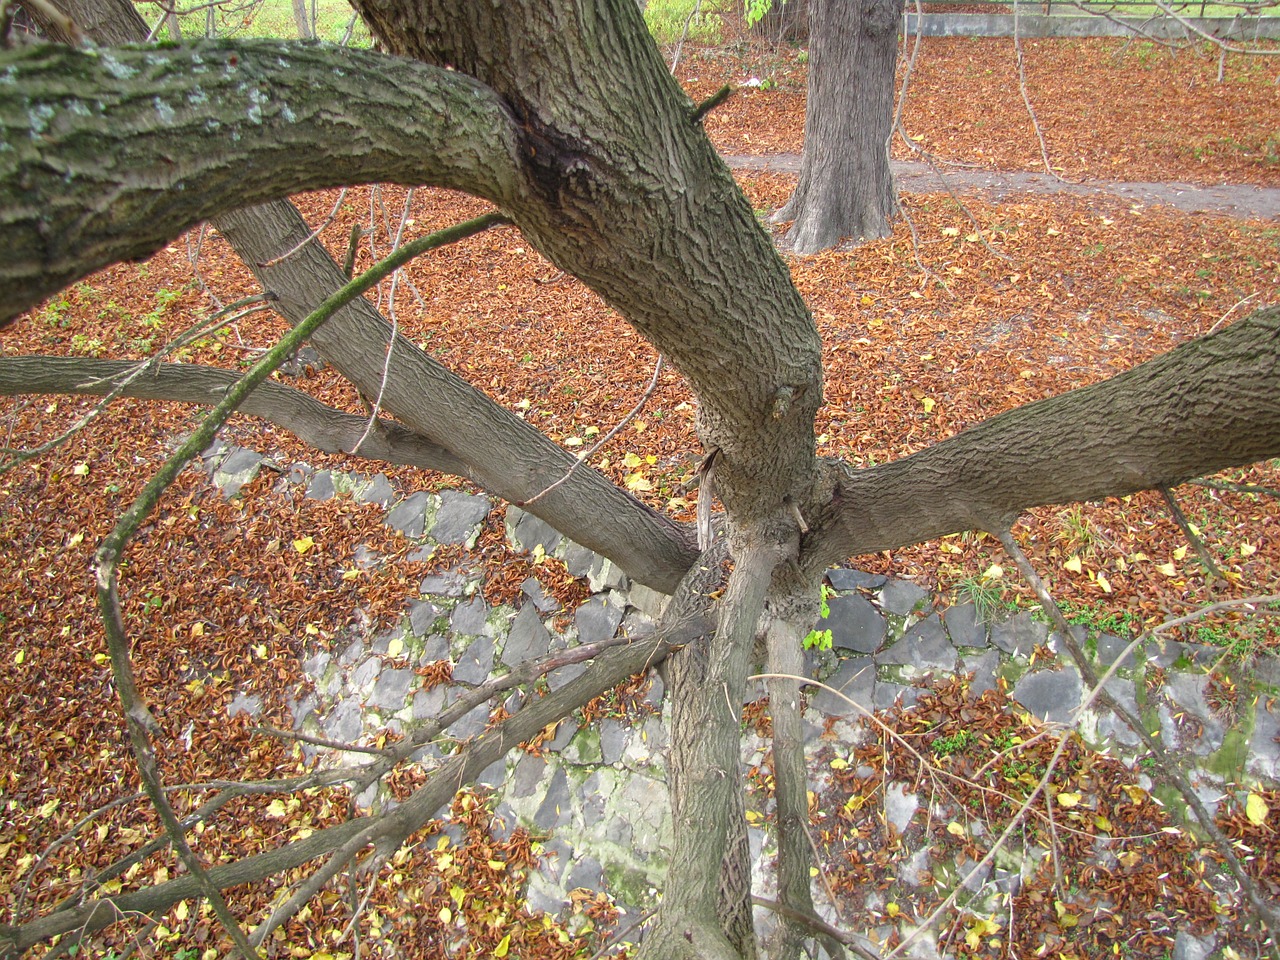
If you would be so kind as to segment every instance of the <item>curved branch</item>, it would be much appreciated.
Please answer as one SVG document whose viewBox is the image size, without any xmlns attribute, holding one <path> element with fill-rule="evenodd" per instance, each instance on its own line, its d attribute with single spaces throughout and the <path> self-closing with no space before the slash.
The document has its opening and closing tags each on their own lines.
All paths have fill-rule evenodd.
<svg viewBox="0 0 1280 960">
<path fill-rule="evenodd" d="M 918 453 L 880 467 L 862 470 L 833 462 L 834 484 L 826 510 L 806 515 L 814 530 L 802 546 L 805 569 L 819 569 L 850 556 L 892 549 L 968 529 L 998 529 L 1002 519 L 1033 506 L 1124 495 L 1255 462 L 1280 454 L 1280 396 L 1274 388 L 1280 373 L 1280 306 L 1262 310 L 1219 332 L 1188 343 L 1108 380 L 1008 411 Z"/>
<path fill-rule="evenodd" d="M 241 404 L 238 412 L 266 419 L 322 451 L 354 453 L 362 457 L 468 477 L 470 473 L 466 463 L 438 445 L 394 421 L 379 418 L 376 428 L 357 446 L 369 419 L 335 410 L 296 388 L 265 381 Z M 0 357 L 0 395 L 33 394 L 105 395 L 116 388 L 118 379 L 136 370 L 139 365 L 131 362 L 42 356 Z M 240 377 L 238 372 L 196 364 L 167 363 L 153 365 L 120 390 L 120 395 L 140 399 L 173 400 L 205 405 L 217 403 Z"/>
<path fill-rule="evenodd" d="M 454 187 L 502 204 L 516 192 L 517 147 L 508 110 L 492 90 L 462 74 L 368 51 L 273 41 L 210 42 L 179 48 L 115 48 L 98 52 L 43 45 L 0 52 L 0 192 L 0 324 L 88 272 L 118 261 L 145 257 L 194 224 L 223 212 L 309 189 L 377 181 Z"/>
</svg>

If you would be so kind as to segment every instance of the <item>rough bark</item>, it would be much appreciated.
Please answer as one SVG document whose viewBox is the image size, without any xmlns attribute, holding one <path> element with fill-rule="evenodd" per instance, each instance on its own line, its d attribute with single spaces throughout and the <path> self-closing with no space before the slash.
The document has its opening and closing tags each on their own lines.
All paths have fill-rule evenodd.
<svg viewBox="0 0 1280 960">
<path fill-rule="evenodd" d="M 277 383 L 264 383 L 238 408 L 240 413 L 265 419 L 289 431 L 320 451 L 356 453 L 365 458 L 469 477 L 467 465 L 453 454 L 393 421 L 380 417 L 365 436 L 370 418 L 348 414 L 326 406 L 300 390 Z M 179 401 L 203 405 L 215 404 L 240 375 L 232 371 L 190 364 L 157 364 L 121 387 L 116 386 L 137 369 L 137 363 L 76 358 L 32 356 L 0 358 L 0 395 L 37 394 L 72 394 L 101 396 L 116 392 L 119 397 Z"/>
<path fill-rule="evenodd" d="M 459 188 L 502 203 L 515 168 L 516 141 L 507 111 L 493 93 L 461 74 L 364 51 L 275 41 L 236 42 L 205 41 L 187 48 L 84 50 L 36 45 L 0 52 L 0 180 L 0 324 L 91 270 L 119 261 L 147 256 L 193 224 L 219 213 L 308 189 L 380 180 L 408 184 L 428 183 Z"/>
<path fill-rule="evenodd" d="M 890 171 L 888 142 L 893 118 L 898 31 L 903 0 L 812 0 L 810 14 L 812 26 L 803 158 L 797 187 L 788 203 L 775 216 L 776 222 L 794 221 L 785 242 L 798 253 L 807 254 L 832 246 L 844 238 L 866 240 L 889 236 L 891 219 L 897 210 L 897 199 Z"/>
<path fill-rule="evenodd" d="M 1126 495 L 1266 459 L 1280 450 L 1280 308 L 1272 307 L 1102 382 L 1006 412 L 902 460 L 864 471 L 833 463 L 828 505 L 809 518 L 813 531 L 802 546 L 804 568 L 815 572 L 846 557 L 892 549 L 964 530 L 997 530 L 1012 517 L 1033 506 Z"/>
</svg>

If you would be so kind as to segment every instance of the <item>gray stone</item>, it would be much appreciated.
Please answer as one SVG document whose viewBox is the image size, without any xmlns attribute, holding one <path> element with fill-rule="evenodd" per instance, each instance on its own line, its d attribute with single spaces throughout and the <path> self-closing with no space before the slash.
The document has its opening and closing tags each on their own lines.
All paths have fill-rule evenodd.
<svg viewBox="0 0 1280 960">
<path fill-rule="evenodd" d="M 1096 658 L 1099 665 L 1108 669 L 1124 652 L 1133 640 L 1122 638 L 1111 634 L 1103 633 L 1096 638 Z M 1131 670 L 1136 666 L 1135 654 L 1143 649 L 1140 643 L 1137 648 L 1125 655 L 1119 665 L 1118 669 Z"/>
<path fill-rule="evenodd" d="M 593 563 L 587 575 L 590 588 L 595 593 L 602 593 L 606 591 L 626 591 L 630 585 L 630 581 L 622 571 L 608 559 L 601 557 L 598 562 Z"/>
<path fill-rule="evenodd" d="M 345 666 L 350 666 L 363 657 L 365 650 L 365 645 L 362 638 L 356 637 L 348 646 L 340 656 L 339 662 Z"/>
<path fill-rule="evenodd" d="M 913 793 L 908 793 L 902 784 L 894 782 L 887 785 L 884 792 L 885 814 L 889 823 L 893 825 L 900 835 L 906 831 L 916 812 L 920 807 L 918 796 Z"/>
<path fill-rule="evenodd" d="M 613 636 L 622 620 L 624 611 L 623 607 L 610 602 L 608 598 L 601 596 L 594 596 L 576 610 L 575 623 L 581 643 L 594 643 L 609 639 Z"/>
<path fill-rule="evenodd" d="M 308 481 L 314 473 L 314 469 L 310 465 L 299 462 L 295 462 L 290 467 L 286 474 L 286 478 L 290 483 L 300 485 Z"/>
<path fill-rule="evenodd" d="M 431 538 L 442 544 L 467 543 L 476 533 L 479 525 L 489 513 L 491 503 L 487 497 L 467 494 L 459 491 L 445 491 L 441 496 L 441 503 L 431 530 Z"/>
<path fill-rule="evenodd" d="M 584 888 L 593 892 L 599 892 L 603 890 L 603 868 L 599 861 L 592 857 L 587 856 L 575 863 L 569 873 L 565 886 L 568 891 Z"/>
<path fill-rule="evenodd" d="M 433 494 L 419 490 L 397 504 L 386 515 L 386 524 L 411 539 L 421 539 L 424 533 L 427 513 L 432 501 Z"/>
<path fill-rule="evenodd" d="M 650 704 L 661 712 L 665 690 L 665 682 L 659 670 L 655 669 L 650 671 L 650 685 L 643 698 L 644 702 Z"/>
<path fill-rule="evenodd" d="M 905 616 L 913 612 L 929 598 L 929 592 L 915 583 L 904 580 L 888 580 L 882 589 L 880 600 L 882 609 L 896 615 Z"/>
<path fill-rule="evenodd" d="M 218 458 L 229 448 L 229 444 L 225 440 L 218 438 L 202 451 L 201 458 L 207 461 L 211 461 Z"/>
<path fill-rule="evenodd" d="M 350 686 L 356 690 L 362 690 L 371 685 L 377 678 L 381 670 L 381 661 L 374 656 L 357 665 L 350 678 Z"/>
<path fill-rule="evenodd" d="M 972 672 L 974 676 L 969 689 L 970 695 L 976 698 L 988 691 L 997 689 L 996 677 L 1000 662 L 1000 653 L 996 650 L 987 650 L 979 656 L 967 658 L 963 660 L 961 669 L 966 672 Z"/>
<path fill-rule="evenodd" d="M 874 653 L 884 641 L 887 631 L 886 621 L 873 604 L 859 594 L 833 596 L 828 601 L 828 617 L 819 619 L 815 626 L 817 630 L 831 629 L 833 648 L 855 651 L 859 653 Z"/>
<path fill-rule="evenodd" d="M 235 448 L 222 462 L 215 473 L 214 481 L 221 489 L 222 497 L 229 498 L 234 497 L 244 485 L 252 481 L 258 473 L 264 457 L 256 451 L 246 448 Z"/>
<path fill-rule="evenodd" d="M 602 791 L 598 772 L 593 772 L 583 783 L 581 792 L 582 796 L 582 821 L 584 826 L 591 827 L 605 819 L 608 812 L 607 797 Z"/>
<path fill-rule="evenodd" d="M 851 591 L 859 589 L 878 589 L 886 583 L 887 579 L 884 575 L 868 573 L 860 570 L 848 568 L 833 568 L 827 571 L 827 579 L 833 589 L 840 591 Z"/>
<path fill-rule="evenodd" d="M 938 615 L 932 615 L 913 626 L 895 643 L 887 650 L 876 658 L 878 665 L 908 665 L 920 671 L 946 670 L 954 671 L 957 657 L 955 648 L 948 639 Z"/>
<path fill-rule="evenodd" d="M 553 752 L 560 752 L 570 743 L 579 731 L 578 725 L 571 720 L 567 718 L 559 722 L 556 734 L 547 744 L 547 749 Z"/>
<path fill-rule="evenodd" d="M 586 669 L 586 663 L 572 663 L 556 669 L 547 674 L 547 682 L 550 689 L 556 691 L 582 675 Z"/>
<path fill-rule="evenodd" d="M 1268 710 L 1269 697 L 1264 695 L 1257 698 L 1255 710 L 1253 732 L 1249 747 L 1248 770 L 1256 776 L 1265 777 L 1273 780 L 1280 779 L 1280 742 L 1276 742 L 1280 734 L 1280 705 Z"/>
<path fill-rule="evenodd" d="M 1197 666 L 1204 668 L 1211 667 L 1222 654 L 1222 650 L 1216 647 L 1192 643 L 1186 643 L 1174 640 L 1157 641 L 1154 653 L 1148 648 L 1149 660 L 1162 668 L 1187 669 Z"/>
<path fill-rule="evenodd" d="M 363 503 L 372 503 L 386 507 L 395 500 L 395 492 L 386 475 L 379 473 L 366 484 L 359 488 L 356 494 L 357 501 Z"/>
<path fill-rule="evenodd" d="M 1136 746 L 1140 741 L 1138 734 L 1123 720 L 1112 711 L 1095 700 L 1091 708 L 1097 712 L 1096 730 L 1099 736 L 1107 738 L 1121 745 Z M 1122 707 L 1135 716 L 1140 715 L 1133 684 L 1122 679 L 1113 677 L 1104 688 L 1116 701 Z"/>
<path fill-rule="evenodd" d="M 899 868 L 899 875 L 903 882 L 914 888 L 921 886 L 924 881 L 929 870 L 931 859 L 931 854 L 928 846 L 922 846 L 913 853 L 908 861 Z"/>
<path fill-rule="evenodd" d="M 236 695 L 227 708 L 228 717 L 235 717 L 241 713 L 251 718 L 258 716 L 262 710 L 263 700 L 260 695 L 240 693 Z"/>
<path fill-rule="evenodd" d="M 499 787 L 506 779 L 506 767 L 504 758 L 495 761 L 485 768 L 478 774 L 475 782 L 495 788 Z"/>
<path fill-rule="evenodd" d="M 315 654 L 303 661 L 303 669 L 306 674 L 314 678 L 319 679 L 323 676 L 329 665 L 332 659 L 332 654 L 326 650 L 319 650 Z"/>
<path fill-rule="evenodd" d="M 1163 691 L 1167 699 L 1158 709 L 1162 739 L 1166 746 L 1179 748 L 1201 756 L 1217 751 L 1222 745 L 1225 732 L 1224 724 L 1214 715 L 1205 698 L 1206 675 L 1177 672 L 1170 672 Z"/>
<path fill-rule="evenodd" d="M 1013 688 L 1011 695 L 1031 714 L 1040 719 L 1066 723 L 1071 711 L 1081 703 L 1083 686 L 1080 674 L 1073 666 L 1066 666 L 1058 670 L 1042 670 L 1024 675 Z"/>
<path fill-rule="evenodd" d="M 535 577 L 529 577 L 521 585 L 521 591 L 541 613 L 548 613 L 558 610 L 561 605 L 555 597 L 547 594 L 539 580 Z"/>
<path fill-rule="evenodd" d="M 377 682 L 369 699 L 369 705 L 384 710 L 394 712 L 403 708 L 415 675 L 411 669 L 389 669 L 383 671 Z"/>
<path fill-rule="evenodd" d="M 464 595 L 467 581 L 464 575 L 457 571 L 448 571 L 442 574 L 427 575 L 420 583 L 419 592 L 423 595 L 431 595 L 456 598 Z"/>
<path fill-rule="evenodd" d="M 469 684 L 480 684 L 486 680 L 493 668 L 495 647 L 493 639 L 486 637 L 480 637 L 473 641 L 458 658 L 453 669 L 453 679 L 458 682 Z"/>
<path fill-rule="evenodd" d="M 904 709 L 916 704 L 922 692 L 920 688 L 878 680 L 873 699 L 873 705 L 876 710 L 888 710 L 900 705 Z"/>
<path fill-rule="evenodd" d="M 517 763 L 511 779 L 511 795 L 518 798 L 528 797 L 534 794 L 544 775 L 547 765 L 545 760 L 531 754 L 524 754 Z"/>
<path fill-rule="evenodd" d="M 948 608 L 943 614 L 944 622 L 952 643 L 957 647 L 976 648 L 986 646 L 988 641 L 986 626 L 983 622 L 975 605 L 971 603 L 963 603 Z"/>
<path fill-rule="evenodd" d="M 516 549 L 525 552 L 533 552 L 540 545 L 545 554 L 552 554 L 562 539 L 562 535 L 549 524 L 532 514 L 512 505 L 507 511 L 505 519 L 505 527 L 507 538 Z"/>
<path fill-rule="evenodd" d="M 662 593 L 643 584 L 633 584 L 628 596 L 630 605 L 654 620 L 660 619 L 670 598 L 668 594 Z"/>
<path fill-rule="evenodd" d="M 357 743 L 363 730 L 363 711 L 357 698 L 348 697 L 337 704 L 329 713 L 320 725 L 325 738 L 342 743 Z"/>
<path fill-rule="evenodd" d="M 994 624 L 991 629 L 991 642 L 1006 653 L 1022 657 L 1029 657 L 1034 648 L 1044 643 L 1048 636 L 1048 626 L 1035 620 L 1029 612 L 1024 611 Z"/>
<path fill-rule="evenodd" d="M 1176 936 L 1170 960 L 1207 960 L 1216 946 L 1216 937 L 1210 934 L 1203 938 L 1198 938 L 1183 930 L 1179 930 Z"/>
<path fill-rule="evenodd" d="M 371 570 L 380 566 L 382 562 L 382 555 L 365 544 L 358 544 L 353 552 L 353 559 L 360 570 Z"/>
<path fill-rule="evenodd" d="M 533 824 L 544 830 L 550 830 L 568 823 L 572 816 L 568 778 L 563 768 L 557 768 L 547 786 L 542 802 L 533 815 Z"/>
<path fill-rule="evenodd" d="M 432 628 L 436 620 L 440 616 L 441 610 L 429 601 L 411 601 L 409 607 L 409 621 L 412 634 L 417 637 L 425 636 Z"/>
<path fill-rule="evenodd" d="M 314 713 L 318 704 L 318 698 L 312 692 L 300 700 L 289 705 L 290 712 L 293 717 L 293 730 L 299 730 Z"/>
<path fill-rule="evenodd" d="M 612 718 L 604 718 L 598 725 L 600 740 L 601 758 L 603 763 L 611 765 L 621 760 L 632 734 L 632 728 Z"/>
<path fill-rule="evenodd" d="M 412 701 L 412 716 L 415 721 L 420 721 L 437 717 L 445 709 L 446 699 L 446 690 L 444 686 L 436 686 L 429 690 L 419 690 L 414 693 Z"/>
<path fill-rule="evenodd" d="M 447 728 L 449 737 L 458 741 L 464 741 L 482 732 L 487 725 L 490 710 L 487 704 L 480 704 Z"/>
<path fill-rule="evenodd" d="M 504 646 L 501 661 L 511 667 L 546 656 L 550 647 L 551 637 L 538 615 L 538 611 L 534 603 L 526 603 L 517 614 L 512 623 Z"/>
<path fill-rule="evenodd" d="M 327 470 L 323 470 L 316 473 L 311 479 L 307 487 L 306 496 L 310 499 L 324 501 L 333 498 L 336 492 L 331 472 Z"/>
<path fill-rule="evenodd" d="M 459 603 L 454 609 L 450 617 L 450 628 L 456 634 L 474 636 L 478 636 L 483 633 L 486 625 L 489 609 L 483 598 L 477 595 L 470 601 L 466 603 Z"/>
<path fill-rule="evenodd" d="M 843 698 L 846 697 L 866 709 L 871 709 L 876 685 L 876 666 L 869 657 L 856 657 L 844 661 L 835 674 L 827 679 L 825 685 L 845 695 L 841 697 L 827 689 L 821 688 L 809 699 L 809 705 L 820 712 L 832 716 L 858 715 L 858 711 Z"/>
<path fill-rule="evenodd" d="M 575 577 L 584 577 L 589 574 L 594 564 L 602 559 L 588 548 L 569 540 L 563 552 L 563 560 L 569 573 Z"/>
<path fill-rule="evenodd" d="M 418 660 L 419 665 L 424 665 L 451 658 L 450 637 L 445 633 L 433 633 L 426 637 L 424 645 Z"/>
</svg>

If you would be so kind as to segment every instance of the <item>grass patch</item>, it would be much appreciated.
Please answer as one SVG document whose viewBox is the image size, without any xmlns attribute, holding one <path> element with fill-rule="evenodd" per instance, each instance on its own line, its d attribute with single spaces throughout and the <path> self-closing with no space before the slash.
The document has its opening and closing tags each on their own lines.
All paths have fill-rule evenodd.
<svg viewBox="0 0 1280 960">
<path fill-rule="evenodd" d="M 290 39 L 299 37 L 291 0 L 263 0 L 255 5 L 232 4 L 225 8 L 213 8 L 179 16 L 181 33 L 186 40 L 212 36 L 223 37 L 254 37 Z M 343 40 L 354 15 L 352 8 L 345 0 L 308 0 L 307 9 L 311 12 L 317 39 L 335 43 Z M 348 46 L 370 47 L 371 37 L 363 22 L 356 19 Z M 138 4 L 139 12 L 147 23 L 153 27 L 161 19 L 162 11 L 155 3 Z M 158 35 L 161 40 L 168 37 L 168 32 L 162 29 Z"/>
</svg>

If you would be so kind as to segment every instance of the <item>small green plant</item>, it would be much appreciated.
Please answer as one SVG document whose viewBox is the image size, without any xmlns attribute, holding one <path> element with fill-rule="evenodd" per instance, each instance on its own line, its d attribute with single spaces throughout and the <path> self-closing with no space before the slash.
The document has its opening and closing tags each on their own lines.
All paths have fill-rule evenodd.
<svg viewBox="0 0 1280 960">
<path fill-rule="evenodd" d="M 40 320 L 47 325 L 52 327 L 65 328 L 69 322 L 66 315 L 70 307 L 70 302 L 65 293 L 48 302 L 38 315 Z"/>
<path fill-rule="evenodd" d="M 810 649 L 827 650 L 831 649 L 833 642 L 832 632 L 829 628 L 821 630 L 813 629 L 803 640 L 803 646 L 806 650 Z M 834 591 L 824 583 L 821 587 L 819 612 L 823 621 L 830 616 L 829 598 L 834 595 Z"/>
<path fill-rule="evenodd" d="M 969 746 L 976 738 L 974 733 L 967 729 L 962 729 L 951 735 L 940 737 L 932 742 L 931 747 L 934 753 L 941 757 L 948 756 L 961 752 Z"/>
<path fill-rule="evenodd" d="M 105 348 L 101 339 L 80 334 L 73 334 L 70 345 L 73 352 L 82 355 L 94 357 L 102 356 Z"/>
<path fill-rule="evenodd" d="M 958 601 L 971 603 L 975 608 L 982 623 L 989 626 L 994 622 L 996 615 L 1005 605 L 1005 587 L 1002 580 L 990 578 L 983 575 L 976 575 L 959 580 L 954 589 Z"/>
</svg>

